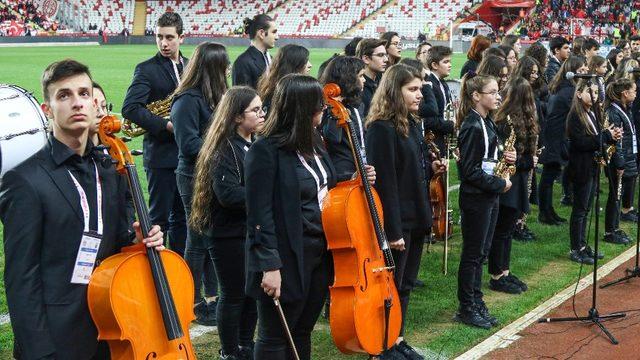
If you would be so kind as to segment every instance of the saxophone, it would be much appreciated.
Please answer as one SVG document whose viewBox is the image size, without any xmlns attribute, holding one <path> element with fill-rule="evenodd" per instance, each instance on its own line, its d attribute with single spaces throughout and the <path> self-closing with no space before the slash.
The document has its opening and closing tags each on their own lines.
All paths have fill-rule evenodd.
<svg viewBox="0 0 640 360">
<path fill-rule="evenodd" d="M 161 100 L 155 101 L 146 105 L 146 108 L 153 114 L 165 118 L 170 115 L 171 105 L 173 98 L 173 93 L 166 98 Z M 127 136 L 132 138 L 140 136 L 147 132 L 146 130 L 134 123 L 128 119 L 124 119 L 122 125 L 122 132 Z"/>
<path fill-rule="evenodd" d="M 494 175 L 498 176 L 502 178 L 507 179 L 515 174 L 516 170 L 515 165 L 507 163 L 504 154 L 494 169 Z M 514 129 L 513 124 L 509 115 L 507 115 L 507 122 L 511 129 L 510 134 L 504 144 L 504 151 L 514 151 L 515 149 L 516 135 Z"/>
</svg>

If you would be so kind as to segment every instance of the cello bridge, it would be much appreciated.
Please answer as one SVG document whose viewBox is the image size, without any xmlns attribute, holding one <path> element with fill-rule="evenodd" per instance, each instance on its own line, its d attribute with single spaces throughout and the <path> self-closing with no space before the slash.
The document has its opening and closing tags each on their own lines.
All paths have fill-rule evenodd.
<svg viewBox="0 0 640 360">
<path fill-rule="evenodd" d="M 376 268 L 372 269 L 373 274 L 374 273 L 376 273 L 389 270 L 393 270 L 395 268 L 391 266 L 387 266 L 385 267 Z"/>
</svg>

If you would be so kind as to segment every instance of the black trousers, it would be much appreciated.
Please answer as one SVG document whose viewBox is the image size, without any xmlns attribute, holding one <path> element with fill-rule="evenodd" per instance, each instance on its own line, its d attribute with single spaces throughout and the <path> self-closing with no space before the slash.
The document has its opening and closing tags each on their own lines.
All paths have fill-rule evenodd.
<svg viewBox="0 0 640 360">
<path fill-rule="evenodd" d="M 425 229 L 403 230 L 403 238 L 405 242 L 405 251 L 392 250 L 393 259 L 396 266 L 394 279 L 396 284 L 401 305 L 402 315 L 402 324 L 400 336 L 404 336 L 406 314 L 409 302 L 410 294 L 415 285 L 420 265 L 425 234 Z"/>
<path fill-rule="evenodd" d="M 165 234 L 165 244 L 168 241 L 169 248 L 184 257 L 187 233 L 185 212 L 182 201 L 178 192 L 176 183 L 175 168 L 151 168 L 145 167 L 148 182 L 149 200 L 149 212 L 152 224 L 159 225 Z"/>
<path fill-rule="evenodd" d="M 241 238 L 215 239 L 212 243 L 212 256 L 218 281 L 220 286 L 220 293 L 217 305 L 217 327 L 222 349 L 225 354 L 234 354 L 240 345 L 247 346 L 252 345 L 257 319 L 256 303 L 254 299 L 245 295 L 245 237 Z"/>
<path fill-rule="evenodd" d="M 308 284 L 304 298 L 292 303 L 281 303 L 290 330 L 299 355 L 302 360 L 311 360 L 311 333 L 323 308 L 327 294 L 330 281 L 331 265 L 329 255 L 326 250 L 326 241 L 317 239 L 305 239 L 304 252 L 304 268 L 305 284 Z M 277 360 L 294 359 L 293 354 L 289 346 L 287 338 L 276 308 L 271 299 L 260 298 L 257 302 L 258 320 L 258 335 L 254 351 L 254 359 Z"/>
<path fill-rule="evenodd" d="M 618 193 L 618 184 L 619 178 L 616 169 L 608 166 L 607 171 L 609 183 L 609 189 L 606 206 L 605 213 L 605 232 L 611 233 L 615 230 L 619 229 L 620 217 L 620 202 L 617 197 Z M 624 179 L 623 181 L 623 187 L 624 185 Z"/>
<path fill-rule="evenodd" d="M 457 295 L 461 308 L 469 308 L 482 303 L 483 294 L 481 290 L 483 263 L 489 253 L 498 215 L 498 209 L 499 198 L 497 194 L 472 194 L 461 192 L 459 198 L 459 204 L 461 212 L 461 226 L 463 241 L 462 251 L 458 274 L 458 290 Z"/>
<path fill-rule="evenodd" d="M 564 167 L 562 172 L 562 176 L 561 181 L 563 191 L 563 195 L 568 195 L 572 194 L 572 189 L 571 191 L 572 186 L 572 182 L 568 174 L 568 168 Z"/>
<path fill-rule="evenodd" d="M 579 250 L 587 245 L 587 229 L 589 210 L 592 205 L 595 193 L 595 177 L 587 178 L 585 182 L 573 182 L 573 201 L 572 210 L 570 218 L 570 228 L 571 250 Z"/>
<path fill-rule="evenodd" d="M 205 296 L 210 297 L 216 296 L 218 285 L 211 253 L 211 239 L 207 236 L 192 229 L 187 226 L 187 243 L 184 257 L 191 271 L 194 282 L 194 304 L 202 300 L 201 289 L 201 285 L 204 280 L 205 290 Z M 193 178 L 176 173 L 175 177 L 183 206 L 187 218 L 190 216 L 193 187 Z"/>
<path fill-rule="evenodd" d="M 501 275 L 506 270 L 510 270 L 510 263 L 513 234 L 517 221 L 521 218 L 522 211 L 509 207 L 503 206 L 499 206 L 498 215 L 488 260 L 488 269 L 490 274 L 495 275 Z"/>
<path fill-rule="evenodd" d="M 621 198 L 622 202 L 622 207 L 628 209 L 634 206 L 635 189 L 636 183 L 636 177 L 625 177 L 623 174 L 622 183 L 622 194 Z"/>
<path fill-rule="evenodd" d="M 555 181 L 561 174 L 562 170 L 560 164 L 545 164 L 541 175 L 538 190 L 539 197 L 538 195 L 539 206 L 540 212 L 544 212 L 549 211 L 553 208 L 553 185 Z"/>
</svg>

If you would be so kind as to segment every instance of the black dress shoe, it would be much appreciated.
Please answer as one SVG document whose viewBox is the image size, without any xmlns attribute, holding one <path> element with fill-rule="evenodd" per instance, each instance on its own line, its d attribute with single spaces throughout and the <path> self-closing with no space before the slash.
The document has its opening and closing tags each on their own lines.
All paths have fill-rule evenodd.
<svg viewBox="0 0 640 360">
<path fill-rule="evenodd" d="M 603 236 L 603 241 L 608 243 L 617 244 L 628 245 L 630 241 L 626 238 L 621 236 L 614 232 L 612 233 L 605 233 L 604 238 Z"/>
<path fill-rule="evenodd" d="M 561 204 L 567 206 L 571 206 L 573 202 L 573 200 L 571 196 L 567 195 L 563 195 L 560 201 Z"/>
<path fill-rule="evenodd" d="M 496 280 L 492 279 L 491 278 L 489 284 L 489 288 L 493 290 L 510 294 L 519 294 L 522 292 L 521 287 L 507 280 L 506 276 L 503 276 Z"/>
<path fill-rule="evenodd" d="M 524 231 L 524 228 L 518 227 L 517 226 L 513 233 L 513 236 L 514 240 L 525 242 L 533 241 L 533 239 L 528 233 Z"/>
<path fill-rule="evenodd" d="M 557 222 L 562 223 L 566 223 L 567 221 L 567 219 L 560 217 L 557 213 L 553 207 L 552 206 L 551 211 L 550 209 L 551 215 Z"/>
<path fill-rule="evenodd" d="M 492 327 L 491 323 L 481 316 L 477 309 L 475 307 L 470 309 L 464 308 L 466 309 L 461 309 L 455 314 L 454 320 L 463 323 L 467 325 L 473 326 L 485 329 L 489 329 Z"/>
<path fill-rule="evenodd" d="M 523 293 L 524 292 L 528 290 L 528 286 L 522 281 L 514 275 L 511 273 L 508 274 L 510 275 L 506 275 L 506 280 L 520 287 Z"/>
<path fill-rule="evenodd" d="M 393 347 L 385 351 L 381 354 L 376 357 L 380 360 L 406 360 L 406 358 L 403 354 L 398 351 L 397 346 L 393 346 Z"/>
<path fill-rule="evenodd" d="M 543 224 L 552 225 L 559 225 L 560 223 L 554 218 L 553 217 L 550 212 L 545 212 L 541 211 L 538 216 L 538 221 Z"/>
<path fill-rule="evenodd" d="M 536 240 L 537 238 L 535 234 L 530 230 L 526 224 L 524 224 L 523 227 L 523 231 L 527 234 L 533 239 L 531 240 Z"/>
<path fill-rule="evenodd" d="M 630 222 L 638 222 L 638 217 L 631 211 L 630 211 L 626 213 L 621 213 L 620 218 L 621 221 Z"/>
<path fill-rule="evenodd" d="M 630 243 L 632 242 L 632 240 L 622 229 L 618 229 L 613 232 L 620 237 L 624 238 L 625 239 Z"/>
<path fill-rule="evenodd" d="M 591 248 L 588 246 L 587 245 L 583 251 L 587 254 L 588 257 L 595 258 L 595 253 L 592 248 Z M 604 254 L 601 252 L 599 252 L 597 257 L 599 260 L 604 258 Z"/>
<path fill-rule="evenodd" d="M 499 325 L 499 321 L 495 317 L 490 314 L 488 309 L 485 303 L 483 301 L 483 303 L 476 305 L 476 309 L 477 309 L 479 314 L 488 322 L 493 326 Z"/>
<path fill-rule="evenodd" d="M 572 250 L 569 254 L 569 258 L 573 261 L 579 263 L 591 265 L 594 263 L 594 259 L 588 256 L 584 250 Z"/>
<path fill-rule="evenodd" d="M 404 356 L 404 358 L 411 360 L 424 360 L 424 357 L 421 355 L 413 348 L 406 343 L 406 341 L 403 341 L 396 345 L 396 347 L 397 351 Z"/>
<path fill-rule="evenodd" d="M 214 326 L 217 324 L 216 319 L 216 313 L 210 311 L 209 307 L 205 299 L 203 299 L 195 305 L 193 310 L 196 317 L 194 321 L 198 324 L 206 326 Z"/>
<path fill-rule="evenodd" d="M 421 280 L 420 279 L 416 279 L 414 283 L 414 288 L 421 288 L 425 287 L 425 283 Z"/>
</svg>

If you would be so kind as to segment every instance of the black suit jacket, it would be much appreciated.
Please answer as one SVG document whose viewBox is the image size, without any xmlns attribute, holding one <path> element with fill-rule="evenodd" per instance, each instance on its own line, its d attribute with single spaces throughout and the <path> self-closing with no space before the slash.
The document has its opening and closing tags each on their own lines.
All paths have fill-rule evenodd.
<svg viewBox="0 0 640 360">
<path fill-rule="evenodd" d="M 251 147 L 245 158 L 245 170 L 247 221 L 246 263 L 247 271 L 246 292 L 250 297 L 266 299 L 266 295 L 260 285 L 264 271 L 280 269 L 282 279 L 281 302 L 293 302 L 302 300 L 309 283 L 302 274 L 305 268 L 303 252 L 303 227 L 299 184 L 296 172 L 296 166 L 299 160 L 295 152 L 282 149 L 273 138 L 259 138 Z M 319 154 L 328 173 L 328 187 L 333 188 L 336 183 L 336 174 L 326 151 L 320 149 Z"/>
<path fill-rule="evenodd" d="M 85 360 L 91 358 L 96 351 L 97 341 L 97 332 L 89 313 L 87 302 L 87 286 L 70 283 L 84 225 L 79 195 L 65 166 L 55 164 L 52 155 L 52 147 L 49 142 L 38 152 L 21 164 L 4 175 L 0 187 L 0 217 L 4 226 L 5 271 L 4 276 L 7 300 L 15 341 L 15 353 L 20 354 L 20 359 L 36 359 L 51 355 L 56 359 Z M 125 194 L 127 188 L 125 179 L 116 174 L 113 167 L 105 168 L 99 164 L 98 169 L 101 178 L 104 221 L 104 233 L 97 257 L 98 262 L 118 252 L 121 247 L 129 244 Z"/>
<path fill-rule="evenodd" d="M 586 129 L 582 122 L 576 113 L 573 112 L 569 114 L 567 121 L 567 130 L 569 141 L 569 160 L 567 165 L 569 178 L 574 182 L 579 183 L 584 183 L 589 179 L 594 177 L 598 168 L 595 159 L 595 155 L 599 148 L 599 136 L 587 133 Z M 609 131 L 604 131 L 602 134 L 603 145 L 615 143 L 614 142 Z"/>
<path fill-rule="evenodd" d="M 638 175 L 638 154 L 633 154 L 633 133 L 636 132 L 636 138 L 637 136 L 637 129 L 635 126 L 632 112 L 619 105 L 620 109 L 612 105 L 607 110 L 610 124 L 612 124 L 623 129 L 623 138 L 616 143 L 616 151 L 610 160 L 610 165 L 617 169 L 624 169 L 623 177 L 634 177 Z M 627 115 L 631 124 L 635 128 L 632 129 L 621 111 L 621 108 Z"/>
<path fill-rule="evenodd" d="M 564 166 L 569 159 L 568 146 L 566 131 L 567 117 L 569 113 L 575 89 L 573 83 L 568 80 L 563 80 L 556 93 L 550 96 L 547 108 L 547 116 L 542 133 L 542 143 L 545 147 L 539 159 L 540 163 L 545 164 L 559 164 Z"/>
<path fill-rule="evenodd" d="M 555 76 L 559 70 L 561 66 L 561 63 L 553 56 L 549 55 L 548 57 L 548 61 L 547 66 L 545 70 L 544 76 L 546 80 L 547 83 L 550 83 Z"/>
<path fill-rule="evenodd" d="M 327 149 L 327 151 L 336 170 L 337 176 L 337 181 L 343 181 L 351 179 L 356 170 L 356 165 L 353 157 L 351 144 L 350 144 L 347 131 L 337 126 L 337 121 L 331 114 L 329 109 L 324 111 L 322 122 L 320 127 Z M 345 106 L 349 111 L 351 120 L 356 129 L 358 136 L 364 131 L 364 125 L 365 119 L 363 115 L 363 107 L 361 103 L 357 108 L 359 112 L 362 123 L 362 128 L 359 128 L 357 118 L 355 114 L 355 108 L 351 106 Z M 359 136 L 357 141 L 361 142 L 360 147 L 365 148 Z"/>
<path fill-rule="evenodd" d="M 253 46 L 249 46 L 246 51 L 241 54 L 235 61 L 232 68 L 232 82 L 233 86 L 240 85 L 245 85 L 256 89 L 259 78 L 265 71 L 266 65 L 263 53 Z"/>
<path fill-rule="evenodd" d="M 384 222 L 384 229 L 389 241 L 394 241 L 403 238 L 403 230 L 422 230 L 427 231 L 432 225 L 432 215 L 428 190 L 431 177 L 431 163 L 425 147 L 420 126 L 416 123 L 411 123 L 408 138 L 398 133 L 391 121 L 379 120 L 371 123 L 366 133 L 366 146 L 368 162 L 375 167 L 377 176 L 375 186 L 383 206 Z M 423 153 L 425 162 L 425 168 L 423 168 Z"/>
<path fill-rule="evenodd" d="M 454 121 L 445 121 L 444 116 L 444 111 L 446 106 L 451 100 L 450 91 L 446 81 L 438 79 L 438 77 L 433 73 L 431 73 L 428 79 L 431 83 L 433 93 L 437 106 L 438 115 L 427 117 L 424 120 L 425 130 L 432 130 L 436 136 L 434 141 L 443 155 L 444 153 L 445 136 L 454 132 Z M 445 90 L 445 96 L 443 96 L 440 86 L 441 82 Z"/>
<path fill-rule="evenodd" d="M 137 65 L 135 69 L 132 82 L 127 91 L 122 108 L 122 116 L 148 131 L 144 134 L 143 149 L 144 166 L 151 168 L 176 168 L 178 159 L 178 151 L 174 135 L 166 129 L 168 120 L 162 118 L 151 113 L 145 106 L 149 103 L 167 98 L 176 88 L 178 83 L 171 60 L 158 53 L 155 56 Z M 181 55 L 185 68 L 188 60 Z"/>
</svg>

